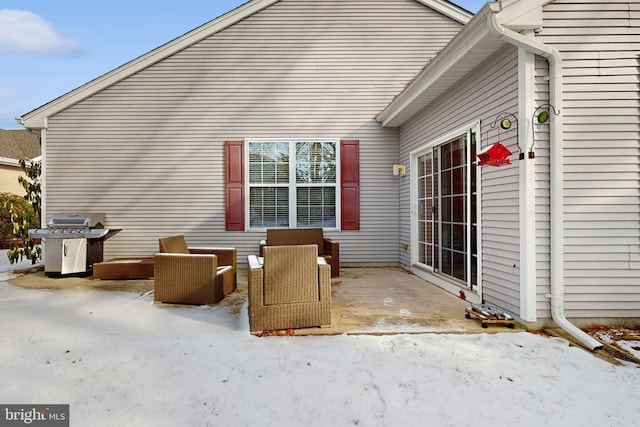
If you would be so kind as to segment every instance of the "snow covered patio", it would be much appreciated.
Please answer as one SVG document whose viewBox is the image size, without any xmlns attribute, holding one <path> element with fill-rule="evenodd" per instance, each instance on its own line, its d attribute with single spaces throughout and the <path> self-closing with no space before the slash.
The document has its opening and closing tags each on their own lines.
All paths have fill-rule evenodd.
<svg viewBox="0 0 640 427">
<path fill-rule="evenodd" d="M 401 269 L 380 267 L 376 268 L 341 268 L 341 277 L 332 279 L 332 327 L 298 329 L 293 332 L 297 335 L 326 335 L 370 333 L 380 334 L 391 333 L 472 333 L 514 331 L 502 325 L 492 325 L 483 330 L 479 321 L 465 318 L 465 310 L 469 303 Z M 42 271 L 19 276 L 9 282 L 22 287 L 43 289 L 122 291 L 135 292 L 142 295 L 153 291 L 153 280 L 92 280 L 90 276 L 85 278 L 77 277 L 49 278 Z M 217 305 L 233 308 L 236 317 L 247 298 L 247 284 L 246 269 L 240 268 L 238 272 L 238 291 Z M 168 308 L 159 305 L 157 309 Z"/>
<path fill-rule="evenodd" d="M 65 289 L 28 289 L 10 284 L 11 274 L 0 272 L 0 376 L 3 380 L 0 402 L 7 404 L 70 404 L 70 426 L 196 426 L 217 425 L 258 426 L 410 426 L 414 425 L 471 426 L 482 420 L 500 425 L 537 426 L 543 425 L 624 426 L 638 425 L 640 390 L 640 371 L 635 364 L 614 365 L 564 341 L 525 332 L 488 334 L 484 333 L 363 335 L 256 337 L 249 333 L 246 300 L 242 290 L 214 307 L 154 306 L 151 293 L 142 289 L 97 291 L 98 286 L 107 289 L 115 283 L 92 283 L 92 288 L 78 278 L 57 280 L 68 285 Z M 393 293 L 395 284 L 389 282 L 382 301 L 369 300 L 376 312 L 370 318 L 351 307 L 343 306 L 336 316 L 337 325 L 351 323 L 382 331 L 417 331 L 420 327 L 441 332 L 453 327 L 450 318 L 460 322 L 456 332 L 471 332 L 479 326 L 463 317 L 465 302 L 447 294 L 444 298 L 452 304 L 433 317 L 415 315 L 419 305 L 409 303 L 415 295 Z M 336 301 L 353 275 L 367 273 L 363 269 L 345 271 L 342 284 L 336 284 Z M 400 271 L 390 272 L 407 284 L 413 277 Z M 20 278 L 37 285 L 37 274 Z M 408 319 L 423 318 L 410 326 Z M 481 332 L 498 332 L 495 327 Z"/>
</svg>

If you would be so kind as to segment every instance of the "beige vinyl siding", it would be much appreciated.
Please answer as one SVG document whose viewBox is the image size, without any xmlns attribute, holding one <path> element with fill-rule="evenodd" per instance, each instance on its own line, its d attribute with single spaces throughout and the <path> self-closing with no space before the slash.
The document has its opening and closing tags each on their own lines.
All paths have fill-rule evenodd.
<svg viewBox="0 0 640 427">
<path fill-rule="evenodd" d="M 107 225 L 124 230 L 105 243 L 105 257 L 153 255 L 159 237 L 182 232 L 191 245 L 237 246 L 241 263 L 248 254 L 256 253 L 264 232 L 225 232 L 224 141 L 251 138 L 331 138 L 360 139 L 361 231 L 327 232 L 341 243 L 341 261 L 345 264 L 369 263 L 398 264 L 398 197 L 396 181 L 390 171 L 398 156 L 396 130 L 380 128 L 374 117 L 462 26 L 413 0 L 321 1 L 283 0 L 151 66 L 50 118 L 46 138 L 46 213 L 85 209 L 106 212 Z"/>
<path fill-rule="evenodd" d="M 567 315 L 574 318 L 593 317 L 597 318 L 638 317 L 640 313 L 640 102 L 638 64 L 640 49 L 640 1 L 622 1 L 565 0 L 554 2 L 544 7 L 544 28 L 539 36 L 541 41 L 557 46 L 564 58 L 564 144 L 565 278 Z"/>
<path fill-rule="evenodd" d="M 26 176 L 19 166 L 0 165 L 0 192 L 14 194 L 22 196 L 26 193 L 24 189 L 18 182 L 18 177 L 22 176 L 22 177 L 26 178 Z"/>
<path fill-rule="evenodd" d="M 492 125 L 499 114 L 504 111 L 510 112 L 517 116 L 517 49 L 509 47 L 480 65 L 462 81 L 443 96 L 435 101 L 401 127 L 401 162 L 409 164 L 409 153 L 460 127 L 481 119 L 481 132 L 479 143 L 484 147 L 499 140 L 513 152 L 518 153 L 516 132 L 498 132 Z M 482 222 L 481 226 L 483 267 L 483 296 L 488 302 L 496 304 L 515 313 L 519 312 L 519 221 L 518 204 L 519 198 L 517 161 L 513 165 L 498 167 L 481 167 Z M 404 242 L 410 242 L 411 215 L 410 210 L 409 179 L 402 180 L 401 205 L 401 236 Z M 401 258 L 403 264 L 410 264 L 410 253 L 403 251 Z M 511 158 L 518 158 L 516 153 Z"/>
</svg>

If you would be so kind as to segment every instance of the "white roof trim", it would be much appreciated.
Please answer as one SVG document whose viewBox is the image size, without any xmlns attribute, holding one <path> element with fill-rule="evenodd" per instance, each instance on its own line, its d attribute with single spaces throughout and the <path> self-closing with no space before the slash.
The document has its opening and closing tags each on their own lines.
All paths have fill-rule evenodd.
<svg viewBox="0 0 640 427">
<path fill-rule="evenodd" d="M 16 159 L 9 158 L 5 157 L 0 157 L 0 165 L 11 166 L 19 167 L 19 161 Z"/>
<path fill-rule="evenodd" d="M 435 10 L 463 24 L 469 22 L 474 15 L 462 8 L 448 1 L 444 0 L 417 0 L 418 2 Z"/>
<path fill-rule="evenodd" d="M 39 129 L 47 127 L 47 118 L 120 81 L 159 61 L 176 53 L 185 48 L 206 38 L 279 1 L 280 0 L 252 0 L 221 16 L 135 59 L 85 84 L 24 115 L 19 118 L 19 123 L 30 129 Z"/>
<path fill-rule="evenodd" d="M 384 127 L 391 127 L 400 126 L 417 111 L 411 112 L 422 108 L 442 92 L 430 92 L 433 87 L 440 79 L 451 77 L 450 71 L 464 59 L 466 55 L 488 35 L 486 20 L 490 8 L 486 5 L 478 13 L 436 56 L 376 118 Z"/>
<path fill-rule="evenodd" d="M 487 20 L 492 11 L 492 5 L 506 21 L 503 25 L 516 31 L 541 27 L 542 23 L 542 7 L 553 0 L 497 0 L 486 4 L 423 70 L 391 102 L 376 118 L 384 127 L 395 127 L 400 126 L 462 79 L 478 64 L 489 57 L 505 45 L 507 41 L 495 37 L 490 33 Z"/>
<path fill-rule="evenodd" d="M 19 167 L 20 165 L 20 160 L 18 159 L 9 158 L 5 157 L 0 157 L 0 163 L 1 165 L 14 166 Z M 40 155 L 30 159 L 25 159 L 26 163 L 30 164 L 34 162 L 38 162 L 42 160 L 42 158 Z"/>
</svg>

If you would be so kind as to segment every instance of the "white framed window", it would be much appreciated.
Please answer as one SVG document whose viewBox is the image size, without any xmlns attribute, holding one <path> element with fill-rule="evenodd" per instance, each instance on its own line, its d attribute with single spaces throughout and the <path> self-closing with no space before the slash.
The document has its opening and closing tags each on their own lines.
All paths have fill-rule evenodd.
<svg viewBox="0 0 640 427">
<path fill-rule="evenodd" d="M 309 227 L 336 228 L 339 221 L 339 140 L 335 139 L 306 139 L 304 140 L 247 140 L 248 163 L 247 172 L 248 191 L 247 204 L 247 222 L 251 229 L 282 227 L 292 228 Z"/>
</svg>

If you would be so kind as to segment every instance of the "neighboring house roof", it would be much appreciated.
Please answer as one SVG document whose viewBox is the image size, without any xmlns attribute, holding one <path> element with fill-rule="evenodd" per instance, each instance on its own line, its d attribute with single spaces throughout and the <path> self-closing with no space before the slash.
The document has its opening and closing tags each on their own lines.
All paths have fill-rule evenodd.
<svg viewBox="0 0 640 427">
<path fill-rule="evenodd" d="M 18 165 L 18 161 L 25 159 L 31 160 L 41 155 L 40 137 L 39 134 L 26 130 L 8 130 L 0 129 L 0 164 Z"/>
<path fill-rule="evenodd" d="M 47 119 L 61 111 L 142 70 L 206 38 L 231 26 L 269 6 L 281 0 L 251 0 L 231 11 L 131 61 L 61 96 L 38 108 L 21 116 L 19 122 L 27 128 L 32 129 L 41 129 L 47 127 Z M 416 1 L 441 13 L 465 25 L 473 15 L 464 9 L 446 0 L 416 0 Z"/>
<path fill-rule="evenodd" d="M 487 3 L 478 13 L 447 45 L 437 56 L 430 61 L 412 82 L 377 116 L 377 120 L 385 127 L 398 127 L 448 90 L 482 62 L 507 45 L 505 41 L 490 33 L 488 20 L 492 12 L 492 3 L 496 6 L 496 2 Z M 500 0 L 500 14 L 503 22 L 509 22 L 504 26 L 517 31 L 538 29 L 542 24 L 541 6 L 551 0 Z"/>
</svg>

